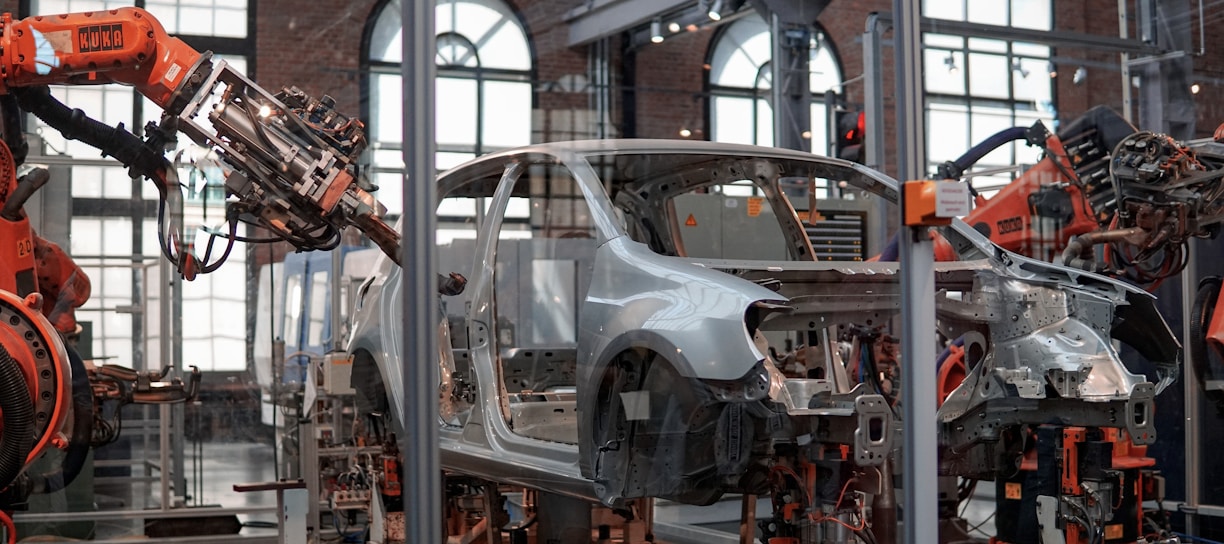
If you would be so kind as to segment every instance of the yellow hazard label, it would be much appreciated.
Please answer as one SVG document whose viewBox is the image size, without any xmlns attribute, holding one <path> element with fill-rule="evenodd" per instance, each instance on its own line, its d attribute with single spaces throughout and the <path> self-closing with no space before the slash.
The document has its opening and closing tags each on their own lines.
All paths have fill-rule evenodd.
<svg viewBox="0 0 1224 544">
<path fill-rule="evenodd" d="M 1009 500 L 1021 500 L 1022 496 L 1022 484 L 1017 482 L 1009 482 L 1005 484 L 1005 498 Z"/>
<path fill-rule="evenodd" d="M 747 201 L 747 213 L 749 217 L 756 217 L 760 215 L 763 206 L 764 198 L 760 197 L 749 197 Z"/>
<path fill-rule="evenodd" d="M 689 214 L 687 219 L 684 224 L 685 224 L 685 226 L 693 227 L 697 226 L 697 222 L 693 214 Z"/>
</svg>

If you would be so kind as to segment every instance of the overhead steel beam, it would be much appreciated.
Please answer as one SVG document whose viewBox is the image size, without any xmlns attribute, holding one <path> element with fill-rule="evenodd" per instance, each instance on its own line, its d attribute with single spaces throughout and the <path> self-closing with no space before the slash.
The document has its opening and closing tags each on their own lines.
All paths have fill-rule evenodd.
<svg viewBox="0 0 1224 544">
<path fill-rule="evenodd" d="M 1124 53 L 1148 55 L 1169 52 L 1159 47 L 1138 40 L 1107 36 L 1103 36 L 1056 30 L 1047 31 L 967 22 L 935 19 L 922 17 L 920 21 L 920 31 L 961 36 L 1027 42 L 1057 47 L 1073 47 Z M 887 26 L 891 26 L 893 14 L 881 13 L 879 17 L 881 22 Z"/>
<path fill-rule="evenodd" d="M 687 5 L 696 4 L 691 0 L 592 0 L 569 11 L 562 20 L 569 25 L 569 47 L 584 45 L 606 37 L 610 37 L 633 27 L 648 23 L 655 17 Z"/>
<path fill-rule="evenodd" d="M 830 4 L 832 0 L 751 0 L 751 4 L 766 20 L 770 20 L 772 15 L 776 15 L 782 24 L 792 24 L 811 25 L 815 23 L 820 13 Z"/>
</svg>

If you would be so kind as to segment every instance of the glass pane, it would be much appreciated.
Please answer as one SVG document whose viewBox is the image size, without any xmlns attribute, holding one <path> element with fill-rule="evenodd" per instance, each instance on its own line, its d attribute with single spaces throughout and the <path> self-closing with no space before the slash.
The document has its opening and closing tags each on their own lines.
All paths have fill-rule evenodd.
<svg viewBox="0 0 1224 544">
<path fill-rule="evenodd" d="M 402 185 L 403 175 L 400 173 L 381 173 L 374 173 L 374 183 L 379 186 L 379 190 L 374 194 L 380 203 L 386 207 L 388 214 L 393 214 L 397 215 L 401 213 L 403 209 L 403 196 Z"/>
<path fill-rule="evenodd" d="M 925 17 L 960 21 L 965 19 L 964 8 L 964 2 L 961 0 L 923 0 L 922 11 Z"/>
<path fill-rule="evenodd" d="M 958 95 L 965 93 L 964 77 L 960 70 L 965 66 L 963 53 L 937 49 L 927 49 L 924 53 L 925 77 L 926 92 L 934 94 L 949 94 Z"/>
<path fill-rule="evenodd" d="M 1013 88 L 1014 98 L 1018 101 L 1024 101 L 1043 106 L 1052 102 L 1052 89 L 1053 85 L 1048 73 L 1048 61 L 1039 59 L 1015 59 L 1019 64 L 1020 70 L 1014 72 Z"/>
<path fill-rule="evenodd" d="M 841 84 L 842 80 L 841 73 L 831 52 L 827 47 L 822 47 L 812 55 L 809 68 L 811 73 L 810 78 L 810 92 L 815 93 L 823 93 Z"/>
<path fill-rule="evenodd" d="M 450 144 L 473 146 L 477 141 L 478 108 L 473 106 L 478 104 L 477 97 L 477 85 L 475 80 L 447 78 L 439 77 L 436 82 L 436 138 L 439 145 Z"/>
<path fill-rule="evenodd" d="M 489 81 L 484 83 L 484 101 L 487 106 L 481 119 L 482 133 L 482 146 L 484 151 L 526 145 L 530 143 L 532 113 L 530 107 L 502 107 L 503 104 L 530 104 L 532 97 L 531 84 L 527 83 Z"/>
<path fill-rule="evenodd" d="M 972 22 L 1003 26 L 1008 25 L 1008 3 L 1004 0 L 988 0 L 986 1 L 979 0 L 966 2 L 968 9 L 967 20 Z"/>
<path fill-rule="evenodd" d="M 484 2 L 469 0 L 443 0 L 437 4 L 435 25 L 437 34 L 455 33 L 463 37 L 467 42 L 474 44 L 484 67 L 518 70 L 528 70 L 532 66 L 526 38 L 516 16 L 501 2 Z"/>
<path fill-rule="evenodd" d="M 309 321 L 306 346 L 319 347 L 327 340 L 324 336 L 324 331 L 326 327 L 327 311 L 329 300 L 329 273 L 325 271 L 319 271 L 311 274 L 310 283 L 309 316 Z"/>
<path fill-rule="evenodd" d="M 1009 94 L 1009 77 L 1010 67 L 1006 56 L 971 53 L 969 57 L 969 70 L 970 94 L 983 97 L 1008 98 Z"/>
<path fill-rule="evenodd" d="M 756 137 L 755 144 L 768 147 L 773 145 L 773 117 L 772 108 L 769 102 L 763 99 L 755 99 L 756 123 Z"/>
<path fill-rule="evenodd" d="M 999 131 L 1016 126 L 1012 118 L 1012 110 L 998 107 L 975 107 L 973 112 L 969 146 L 975 145 L 985 140 Z M 981 159 L 978 164 L 982 167 L 996 167 L 1009 166 L 1013 164 L 1012 150 L 1010 146 L 1001 146 Z"/>
<path fill-rule="evenodd" d="M 446 170 L 457 166 L 474 158 L 476 154 L 470 153 L 440 152 L 436 154 L 435 164 L 436 168 L 440 171 Z"/>
<path fill-rule="evenodd" d="M 923 38 L 924 44 L 934 47 L 940 47 L 950 49 L 963 49 L 965 46 L 965 38 L 959 36 L 931 33 L 924 33 Z"/>
<path fill-rule="evenodd" d="M 1012 42 L 1012 49 L 1014 54 L 1033 57 L 1046 58 L 1050 57 L 1050 48 L 1047 46 L 1021 42 Z"/>
<path fill-rule="evenodd" d="M 933 136 L 928 139 L 928 156 L 930 161 L 936 164 L 955 159 L 961 155 L 969 149 L 968 135 L 969 125 L 967 111 L 963 106 L 959 106 L 943 104 L 930 104 L 928 116 L 929 130 Z"/>
<path fill-rule="evenodd" d="M 710 80 L 713 85 L 747 88 L 752 88 L 755 84 L 759 68 L 771 59 L 771 51 L 769 27 L 761 17 L 746 17 L 735 22 L 726 28 L 718 40 L 710 62 L 711 67 Z"/>
<path fill-rule="evenodd" d="M 810 109 L 811 129 L 811 145 L 810 149 L 815 153 L 823 155 L 829 154 L 828 145 L 828 133 L 829 119 L 826 113 L 826 108 L 824 103 L 820 102 L 813 102 Z"/>
<path fill-rule="evenodd" d="M 1015 27 L 1042 30 L 1048 30 L 1052 29 L 1051 7 L 1052 2 L 1048 0 L 1011 0 L 1011 25 Z"/>
<path fill-rule="evenodd" d="M 1003 53 L 1007 52 L 1007 41 L 978 38 L 968 38 L 968 47 L 972 50 L 977 51 Z"/>
<path fill-rule="evenodd" d="M 754 142 L 755 128 L 753 121 L 753 99 L 716 96 L 713 99 L 713 106 L 711 114 L 712 136 L 713 141 L 733 143 L 750 144 Z"/>
<path fill-rule="evenodd" d="M 371 76 L 373 80 L 371 98 L 371 118 L 368 123 L 371 136 L 375 141 L 388 142 L 400 142 L 402 138 L 402 77 L 397 74 L 375 74 Z"/>
</svg>

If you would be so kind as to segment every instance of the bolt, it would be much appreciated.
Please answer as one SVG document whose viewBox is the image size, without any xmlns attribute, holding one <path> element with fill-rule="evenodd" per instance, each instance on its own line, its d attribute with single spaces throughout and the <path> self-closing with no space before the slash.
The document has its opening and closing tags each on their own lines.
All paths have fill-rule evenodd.
<svg viewBox="0 0 1224 544">
<path fill-rule="evenodd" d="M 1019 316 L 1014 314 L 1011 316 L 1011 320 L 1014 321 L 1018 321 L 1019 317 Z"/>
</svg>

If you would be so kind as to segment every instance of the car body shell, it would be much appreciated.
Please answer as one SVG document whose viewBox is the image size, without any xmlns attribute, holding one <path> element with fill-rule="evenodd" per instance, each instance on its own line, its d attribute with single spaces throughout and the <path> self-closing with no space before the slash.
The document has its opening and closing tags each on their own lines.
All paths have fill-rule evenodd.
<svg viewBox="0 0 1224 544">
<path fill-rule="evenodd" d="M 600 454 L 593 417 L 607 408 L 594 392 L 619 356 L 636 349 L 661 355 L 680 377 L 715 388 L 743 381 L 771 357 L 745 325 L 745 312 L 755 304 L 788 306 L 791 310 L 768 315 L 779 327 L 792 326 L 787 322 L 876 312 L 895 314 L 900 305 L 897 262 L 735 261 L 662 255 L 629 235 L 588 156 L 627 154 L 701 154 L 801 161 L 849 173 L 872 184 L 879 197 L 895 201 L 898 189 L 893 179 L 857 164 L 793 151 L 718 143 L 662 140 L 605 140 L 543 144 L 487 155 L 439 176 L 440 197 L 475 177 L 512 179 L 514 162 L 527 159 L 552 161 L 569 169 L 588 204 L 596 234 L 592 274 L 577 319 L 576 406 L 572 416 L 577 426 L 577 444 L 525 436 L 506 421 L 512 409 L 497 360 L 495 304 L 497 234 L 514 186 L 500 179 L 475 239 L 462 321 L 449 323 L 467 347 L 451 350 L 450 328 L 440 327 L 440 357 L 444 382 L 459 358 L 467 363 L 476 392 L 462 422 L 439 422 L 442 467 L 448 470 L 590 500 L 616 502 L 625 490 L 608 490 L 596 467 Z M 1115 308 L 1137 303 L 1145 320 L 1153 316 L 1148 294 L 1113 280 L 1004 252 L 958 220 L 951 228 L 968 260 L 939 264 L 936 278 L 942 289 L 974 294 L 980 304 L 1027 300 L 1070 292 L 1100 302 L 1108 315 L 1097 316 L 1096 345 L 1091 346 L 1103 382 L 1072 393 L 1083 402 L 1125 402 L 1144 378 L 1123 368 L 1109 341 L 1108 329 Z M 396 422 L 403 421 L 404 390 L 400 365 L 399 269 L 384 258 L 357 294 L 354 326 L 347 351 L 355 356 L 354 385 L 368 396 L 386 395 L 366 404 L 389 413 Z M 775 375 L 768 394 L 791 414 L 834 414 L 834 403 L 817 410 L 812 391 L 832 388 L 834 393 L 858 394 L 849 383 L 817 384 L 815 380 L 777 380 Z M 1043 373 L 1047 368 L 1019 369 L 991 360 L 1008 372 L 976 375 L 940 420 L 952 423 L 971 408 L 1016 391 L 1002 386 L 986 394 L 991 379 L 1024 383 L 1020 371 Z M 1176 341 L 1157 324 L 1146 345 L 1149 358 L 1176 362 Z M 966 328 L 989 328 L 965 314 L 965 298 L 940 302 L 941 319 L 964 322 Z M 768 277 L 786 278 L 781 292 L 762 285 Z M 1083 348 L 1060 348 L 1072 367 Z M 1045 329 L 1013 332 L 1011 340 L 1021 342 Z"/>
</svg>

